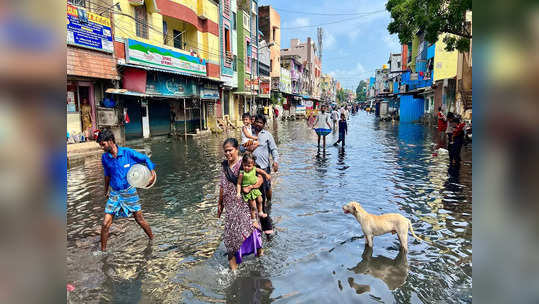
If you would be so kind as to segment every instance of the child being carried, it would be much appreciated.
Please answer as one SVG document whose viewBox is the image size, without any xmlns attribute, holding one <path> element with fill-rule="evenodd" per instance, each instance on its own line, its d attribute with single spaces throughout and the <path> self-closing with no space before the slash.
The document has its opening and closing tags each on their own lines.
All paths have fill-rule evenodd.
<svg viewBox="0 0 539 304">
<path fill-rule="evenodd" d="M 242 115 L 242 119 L 244 126 L 242 127 L 241 134 L 241 139 L 240 152 L 244 153 L 246 151 L 254 151 L 258 146 L 258 137 L 254 136 L 252 133 L 252 122 L 251 117 L 249 113 L 245 113 Z"/>
<path fill-rule="evenodd" d="M 251 212 L 251 218 L 253 223 L 257 223 L 256 212 L 258 211 L 259 216 L 264 218 L 268 215 L 263 212 L 262 203 L 262 192 L 257 188 L 255 188 L 258 178 L 257 174 L 264 176 L 267 180 L 271 180 L 271 176 L 263 170 L 255 167 L 255 157 L 250 153 L 245 153 L 242 159 L 242 168 L 239 174 L 237 188 L 237 195 L 238 197 L 242 196 L 244 201 L 248 202 Z"/>
</svg>

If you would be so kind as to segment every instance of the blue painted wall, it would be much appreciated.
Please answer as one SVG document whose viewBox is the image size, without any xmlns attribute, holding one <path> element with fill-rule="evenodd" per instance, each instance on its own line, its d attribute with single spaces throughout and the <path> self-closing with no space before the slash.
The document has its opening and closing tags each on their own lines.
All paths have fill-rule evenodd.
<svg viewBox="0 0 539 304">
<path fill-rule="evenodd" d="M 434 57 L 435 55 L 435 44 L 434 44 L 429 47 L 428 46 L 427 53 L 427 58 L 426 58 L 427 60 Z"/>
<path fill-rule="evenodd" d="M 412 95 L 402 95 L 400 99 L 400 121 L 405 123 L 409 123 L 418 121 L 424 113 L 424 98 L 416 98 Z"/>
</svg>

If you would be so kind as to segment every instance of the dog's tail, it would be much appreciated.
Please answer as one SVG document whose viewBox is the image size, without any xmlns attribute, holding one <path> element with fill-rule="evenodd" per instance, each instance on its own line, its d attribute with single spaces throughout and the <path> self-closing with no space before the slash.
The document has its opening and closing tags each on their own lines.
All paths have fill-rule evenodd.
<svg viewBox="0 0 539 304">
<path fill-rule="evenodd" d="M 409 229 L 413 237 L 421 241 L 429 243 L 431 242 L 428 242 L 419 237 L 415 234 L 410 220 L 408 220 L 408 223 Z"/>
</svg>

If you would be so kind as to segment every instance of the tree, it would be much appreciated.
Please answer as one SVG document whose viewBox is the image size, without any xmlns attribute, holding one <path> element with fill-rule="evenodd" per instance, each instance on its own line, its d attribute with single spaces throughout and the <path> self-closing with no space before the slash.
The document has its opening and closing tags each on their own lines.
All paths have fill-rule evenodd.
<svg viewBox="0 0 539 304">
<path fill-rule="evenodd" d="M 366 96 L 367 82 L 363 80 L 361 80 L 356 89 L 356 100 L 359 101 L 366 101 Z"/>
<path fill-rule="evenodd" d="M 338 103 L 343 103 L 347 101 L 347 94 L 345 94 L 345 92 L 343 88 L 342 88 L 338 90 L 336 95 Z"/>
<path fill-rule="evenodd" d="M 386 10 L 390 12 L 392 20 L 387 28 L 390 34 L 398 34 L 399 39 L 402 44 L 407 44 L 411 42 L 416 33 L 420 30 L 425 31 L 425 40 L 431 43 L 435 43 L 438 39 L 439 35 L 443 33 L 452 34 L 456 36 L 447 35 L 443 40 L 446 44 L 446 50 L 451 51 L 455 49 L 462 52 L 468 51 L 472 36 L 470 30 L 465 21 L 466 16 L 466 12 L 472 10 L 472 0 L 389 0 L 386 4 Z"/>
</svg>

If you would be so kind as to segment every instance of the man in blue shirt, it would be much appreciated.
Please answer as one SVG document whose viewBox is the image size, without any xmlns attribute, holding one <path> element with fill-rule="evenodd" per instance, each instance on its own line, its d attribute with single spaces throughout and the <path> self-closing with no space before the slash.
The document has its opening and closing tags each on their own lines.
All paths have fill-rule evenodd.
<svg viewBox="0 0 539 304">
<path fill-rule="evenodd" d="M 105 252 L 110 227 L 114 217 L 128 217 L 133 215 L 136 221 L 144 230 L 150 240 L 154 238 L 149 224 L 144 220 L 139 202 L 139 198 L 135 188 L 129 185 L 127 179 L 127 174 L 132 165 L 140 163 L 144 164 L 151 170 L 152 176 L 150 180 L 149 185 L 153 183 L 156 177 L 155 166 L 147 156 L 132 149 L 116 145 L 114 135 L 111 131 L 106 129 L 98 135 L 97 141 L 101 147 L 105 152 L 102 156 L 102 163 L 104 171 L 105 181 L 105 198 L 108 198 L 105 208 L 105 216 L 103 222 L 101 233 L 101 250 Z M 109 187 L 111 188 L 110 194 Z"/>
<path fill-rule="evenodd" d="M 258 138 L 258 147 L 252 152 L 256 159 L 256 166 L 264 170 L 269 174 L 271 173 L 270 164 L 270 153 L 273 159 L 273 163 L 271 166 L 274 172 L 278 171 L 279 156 L 274 138 L 270 132 L 264 129 L 267 121 L 264 115 L 258 114 L 253 125 L 255 132 L 255 134 Z M 260 189 L 262 193 L 263 203 L 263 211 L 268 214 L 272 197 L 271 181 L 264 178 L 264 181 Z M 273 234 L 273 228 L 272 221 L 269 215 L 265 218 L 260 218 L 262 229 L 268 238 Z"/>
</svg>

